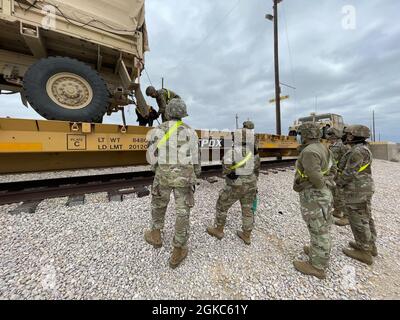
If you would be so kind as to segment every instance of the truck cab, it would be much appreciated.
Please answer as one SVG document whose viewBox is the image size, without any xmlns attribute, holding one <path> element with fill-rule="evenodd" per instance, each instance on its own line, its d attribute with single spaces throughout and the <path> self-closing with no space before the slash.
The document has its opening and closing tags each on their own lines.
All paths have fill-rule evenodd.
<svg viewBox="0 0 400 320">
<path fill-rule="evenodd" d="M 345 125 L 343 119 L 341 115 L 331 113 L 321 114 L 311 113 L 310 116 L 300 118 L 294 122 L 293 126 L 289 126 L 289 136 L 297 136 L 297 131 L 300 125 L 305 122 L 313 122 L 319 124 L 323 134 L 323 138 L 325 138 L 326 132 L 328 128 L 332 127 L 337 129 L 343 131 Z"/>
</svg>

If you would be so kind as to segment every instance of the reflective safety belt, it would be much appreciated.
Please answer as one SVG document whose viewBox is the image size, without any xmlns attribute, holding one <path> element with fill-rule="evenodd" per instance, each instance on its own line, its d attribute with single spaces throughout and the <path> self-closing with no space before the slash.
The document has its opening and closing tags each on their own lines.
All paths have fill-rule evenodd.
<svg viewBox="0 0 400 320">
<path fill-rule="evenodd" d="M 302 178 L 308 178 L 308 176 L 302 172 L 301 173 L 300 169 L 296 168 L 297 170 L 297 171 Z M 321 172 L 323 175 L 327 175 L 329 172 L 331 168 L 330 167 L 326 170 Z"/>
<path fill-rule="evenodd" d="M 230 167 L 231 170 L 234 170 L 239 168 L 245 165 L 251 158 L 253 154 L 250 151 L 246 156 L 245 158 L 235 165 Z"/>
<path fill-rule="evenodd" d="M 157 148 L 159 148 L 165 144 L 170 138 L 173 133 L 175 133 L 180 126 L 183 125 L 183 121 L 177 121 L 169 130 L 158 143 L 157 146 Z"/>
<path fill-rule="evenodd" d="M 170 98 L 171 100 L 171 92 L 167 89 L 166 88 L 167 92 L 167 103 L 168 105 Z"/>
<path fill-rule="evenodd" d="M 330 156 L 328 167 L 327 169 L 321 172 L 323 176 L 324 175 L 327 175 L 330 171 L 333 165 L 333 163 L 331 158 Z M 301 172 L 299 168 L 296 167 L 296 169 L 299 174 L 302 178 L 308 178 L 308 177 L 305 173 Z"/>
</svg>

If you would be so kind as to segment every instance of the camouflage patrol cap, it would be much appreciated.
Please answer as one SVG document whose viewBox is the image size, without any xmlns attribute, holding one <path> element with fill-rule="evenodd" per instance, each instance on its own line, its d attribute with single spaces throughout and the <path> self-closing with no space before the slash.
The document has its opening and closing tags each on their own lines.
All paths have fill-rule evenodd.
<svg viewBox="0 0 400 320">
<path fill-rule="evenodd" d="M 149 96 L 150 96 L 156 93 L 156 89 L 152 86 L 148 86 L 150 87 L 147 87 L 146 91 L 146 95 Z"/>
<path fill-rule="evenodd" d="M 367 126 L 361 125 L 351 125 L 345 128 L 345 133 L 349 133 L 356 137 L 369 138 L 370 138 L 371 135 L 370 130 Z"/>
<path fill-rule="evenodd" d="M 181 119 L 188 116 L 187 112 L 187 108 L 185 102 L 181 99 L 177 98 L 173 98 L 169 103 L 166 108 L 166 117 L 169 119 Z"/>
<path fill-rule="evenodd" d="M 331 136 L 338 138 L 342 138 L 343 134 L 342 131 L 338 130 L 339 129 L 333 128 L 332 127 L 328 129 L 326 133 L 328 137 Z"/>
<path fill-rule="evenodd" d="M 305 122 L 299 126 L 298 131 L 303 138 L 310 139 L 319 139 L 322 137 L 322 133 L 319 127 L 319 125 L 313 122 Z"/>
<path fill-rule="evenodd" d="M 253 130 L 255 127 L 254 123 L 251 121 L 245 121 L 243 124 L 243 128 Z"/>
</svg>

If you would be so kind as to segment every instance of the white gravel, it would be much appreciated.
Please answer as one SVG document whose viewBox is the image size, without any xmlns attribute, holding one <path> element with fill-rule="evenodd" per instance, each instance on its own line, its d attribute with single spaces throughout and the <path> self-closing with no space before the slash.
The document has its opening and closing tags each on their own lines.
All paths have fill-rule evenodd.
<svg viewBox="0 0 400 320">
<path fill-rule="evenodd" d="M 369 267 L 345 257 L 340 250 L 352 239 L 350 228 L 333 227 L 333 249 L 328 278 L 324 281 L 302 275 L 294 270 L 291 262 L 296 258 L 306 259 L 301 248 L 309 239 L 306 227 L 300 216 L 297 196 L 291 189 L 293 171 L 262 175 L 260 183 L 260 206 L 256 219 L 256 228 L 251 246 L 245 246 L 235 235 L 235 230 L 241 226 L 240 208 L 238 204 L 231 209 L 224 239 L 219 241 L 208 236 L 205 231 L 206 226 L 213 221 L 215 203 L 223 180 L 213 184 L 203 181 L 196 191 L 196 205 L 191 214 L 190 254 L 181 267 L 173 271 L 168 266 L 174 223 L 173 204 L 169 208 L 163 237 L 165 246 L 157 251 L 143 241 L 143 233 L 150 223 L 150 197 L 139 199 L 130 195 L 123 203 L 108 203 L 104 194 L 87 196 L 85 205 L 69 208 L 65 206 L 66 198 L 47 200 L 41 203 L 35 214 L 8 215 L 8 211 L 17 205 L 0 207 L 0 299 L 345 299 L 400 298 L 400 253 L 399 248 L 400 212 L 400 163 L 375 160 L 374 173 L 377 190 L 373 200 L 373 210 L 379 234 L 377 245 L 380 253 L 373 266 Z"/>
</svg>

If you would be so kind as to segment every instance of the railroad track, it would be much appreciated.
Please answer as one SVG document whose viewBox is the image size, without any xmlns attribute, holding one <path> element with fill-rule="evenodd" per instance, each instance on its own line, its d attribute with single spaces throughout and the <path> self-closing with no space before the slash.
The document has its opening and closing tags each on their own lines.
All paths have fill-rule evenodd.
<svg viewBox="0 0 400 320">
<path fill-rule="evenodd" d="M 15 213 L 28 212 L 33 213 L 40 202 L 46 199 L 64 197 L 68 197 L 67 206 L 71 206 L 84 204 L 86 194 L 90 194 L 103 192 L 107 192 L 110 201 L 123 201 L 124 195 L 136 193 L 139 198 L 150 195 L 149 186 L 152 184 L 154 175 L 152 171 L 142 171 L 140 172 L 133 172 L 86 176 L 79 176 L 63 178 L 14 182 L 0 184 L 0 205 L 19 203 L 21 205 L 10 213 Z M 274 173 L 278 173 L 279 171 L 286 170 L 294 165 L 295 160 L 285 160 L 263 161 L 261 165 L 261 171 L 263 174 Z M 202 167 L 202 178 L 213 182 L 212 177 L 221 176 L 221 165 L 212 165 Z"/>
</svg>

